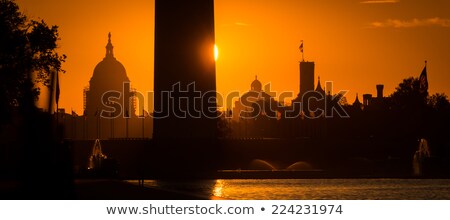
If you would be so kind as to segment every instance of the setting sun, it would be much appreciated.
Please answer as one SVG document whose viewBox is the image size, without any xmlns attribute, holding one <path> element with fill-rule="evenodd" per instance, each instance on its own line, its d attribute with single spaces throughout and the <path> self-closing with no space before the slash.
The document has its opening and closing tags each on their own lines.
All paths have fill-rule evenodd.
<svg viewBox="0 0 450 220">
<path fill-rule="evenodd" d="M 216 62 L 218 60 L 219 52 L 217 45 L 214 45 L 214 56 Z"/>
</svg>

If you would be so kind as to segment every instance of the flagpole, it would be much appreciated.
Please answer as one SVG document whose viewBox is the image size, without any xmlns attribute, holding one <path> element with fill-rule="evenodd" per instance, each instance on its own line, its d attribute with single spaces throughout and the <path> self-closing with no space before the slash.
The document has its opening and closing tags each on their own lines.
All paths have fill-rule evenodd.
<svg viewBox="0 0 450 220">
<path fill-rule="evenodd" d="M 428 88 L 427 71 L 427 60 L 425 60 L 425 65 L 419 77 L 420 87 L 420 92 L 423 93 L 427 93 L 428 95 Z"/>
<path fill-rule="evenodd" d="M 56 108 L 56 113 L 58 113 L 59 103 L 59 84 L 58 71 L 56 71 L 56 81 L 57 85 L 56 92 L 58 94 L 55 94 Z M 58 120 L 58 117 L 57 118 Z"/>
<path fill-rule="evenodd" d="M 57 85 L 55 97 L 56 105 L 56 129 L 57 127 L 56 132 L 57 132 L 58 132 L 59 122 L 59 111 L 58 113 L 59 105 L 59 92 L 60 94 L 59 88 L 59 84 L 58 71 L 56 71 L 56 87 Z M 57 137 L 58 137 L 58 133 L 57 133 Z"/>
<path fill-rule="evenodd" d="M 304 42 L 305 41 L 301 40 L 301 44 L 299 50 L 300 48 L 300 52 L 302 53 L 302 60 L 304 63 Z"/>
<path fill-rule="evenodd" d="M 302 55 L 302 61 L 304 62 L 305 61 L 304 58 L 304 53 L 303 44 L 303 40 L 302 43 L 302 51 L 301 49 Z"/>
<path fill-rule="evenodd" d="M 126 138 L 128 139 L 129 138 L 128 123 L 129 116 L 129 112 L 127 109 L 125 113 L 126 115 L 125 114 L 126 126 Z"/>
<path fill-rule="evenodd" d="M 144 110 L 143 108 L 142 115 L 142 138 L 146 137 L 145 136 L 144 132 L 145 130 L 144 131 L 145 127 L 144 129 L 145 123 L 144 125 L 145 121 L 145 115 Z"/>
<path fill-rule="evenodd" d="M 51 115 L 52 114 L 53 108 L 53 103 L 55 99 L 55 95 L 54 94 L 56 85 L 55 84 L 55 77 L 54 73 L 52 73 L 51 78 L 51 83 L 50 81 L 51 86 L 49 90 L 48 108 L 48 111 Z"/>
</svg>

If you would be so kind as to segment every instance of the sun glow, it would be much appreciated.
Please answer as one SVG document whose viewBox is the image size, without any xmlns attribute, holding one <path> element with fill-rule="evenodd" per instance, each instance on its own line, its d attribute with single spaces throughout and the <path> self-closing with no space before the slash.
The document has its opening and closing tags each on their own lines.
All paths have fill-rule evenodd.
<svg viewBox="0 0 450 220">
<path fill-rule="evenodd" d="M 214 45 L 214 58 L 216 62 L 218 60 L 219 52 L 217 45 Z"/>
</svg>

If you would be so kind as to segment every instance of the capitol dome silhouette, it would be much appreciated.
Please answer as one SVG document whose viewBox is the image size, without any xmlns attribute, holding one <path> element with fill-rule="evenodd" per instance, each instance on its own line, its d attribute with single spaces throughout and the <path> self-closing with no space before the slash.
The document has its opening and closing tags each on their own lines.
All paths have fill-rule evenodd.
<svg viewBox="0 0 450 220">
<path fill-rule="evenodd" d="M 102 84 L 115 85 L 121 84 L 125 81 L 129 82 L 126 72 L 125 67 L 114 57 L 113 50 L 113 46 L 111 40 L 111 32 L 108 35 L 108 43 L 106 47 L 106 54 L 104 59 L 99 63 L 95 67 L 93 75 L 90 81 L 90 86 L 97 86 L 97 85 L 101 86 Z"/>
<path fill-rule="evenodd" d="M 115 84 L 121 85 L 125 81 L 129 82 L 129 78 L 127 76 L 125 68 L 122 64 L 113 57 L 105 57 L 102 61 L 97 64 L 94 70 L 93 75 L 90 80 L 90 84 L 92 88 L 93 85 L 97 85 L 104 84 L 106 81 L 108 85 L 117 85 Z"/>
<path fill-rule="evenodd" d="M 98 63 L 94 69 L 93 74 L 89 82 L 89 87 L 85 89 L 85 115 L 96 116 L 103 110 L 109 110 L 111 109 L 106 109 L 104 101 L 108 102 L 112 101 L 103 96 L 109 91 L 116 91 L 120 92 L 120 98 L 114 99 L 115 102 L 120 103 L 122 107 L 131 106 L 130 113 L 123 109 L 120 113 L 122 115 L 134 115 L 134 105 L 129 103 L 129 98 L 132 97 L 132 91 L 124 87 L 124 83 L 131 83 L 127 75 L 125 67 L 114 57 L 113 48 L 114 48 L 111 41 L 111 32 L 108 35 L 108 42 L 106 46 L 106 54 L 102 61 Z M 119 116 L 118 112 L 115 116 Z"/>
</svg>

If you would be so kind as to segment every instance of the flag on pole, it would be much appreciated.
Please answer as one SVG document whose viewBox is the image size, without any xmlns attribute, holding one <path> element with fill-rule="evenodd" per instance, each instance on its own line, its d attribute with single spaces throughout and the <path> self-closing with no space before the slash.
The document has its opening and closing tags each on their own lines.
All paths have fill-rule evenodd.
<svg viewBox="0 0 450 220">
<path fill-rule="evenodd" d="M 302 54 L 303 52 L 303 46 L 304 48 L 303 44 L 303 40 L 301 40 L 301 45 L 300 43 L 299 49 L 301 52 Z"/>
<path fill-rule="evenodd" d="M 423 93 L 428 92 L 428 86 L 427 73 L 426 66 L 427 62 L 425 60 L 425 66 L 421 73 L 419 78 L 420 88 L 420 92 Z"/>
</svg>

